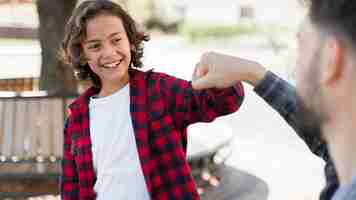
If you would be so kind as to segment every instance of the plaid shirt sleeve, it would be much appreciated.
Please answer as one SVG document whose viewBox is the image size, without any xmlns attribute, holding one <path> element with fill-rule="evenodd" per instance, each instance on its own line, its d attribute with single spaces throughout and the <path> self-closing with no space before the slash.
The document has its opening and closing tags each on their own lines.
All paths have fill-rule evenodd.
<svg viewBox="0 0 356 200">
<path fill-rule="evenodd" d="M 190 82 L 166 75 L 162 81 L 165 81 L 160 84 L 164 86 L 164 91 L 168 99 L 169 109 L 175 119 L 175 123 L 179 128 L 184 129 L 189 125 L 196 122 L 211 122 L 217 117 L 230 114 L 238 110 L 244 98 L 244 90 L 242 85 L 239 81 L 234 87 L 223 89 L 193 90 L 192 86 Z"/>
<path fill-rule="evenodd" d="M 65 123 L 64 134 L 64 149 L 62 163 L 62 172 L 60 178 L 60 187 L 61 199 L 64 200 L 78 200 L 79 198 L 79 187 L 77 169 L 75 164 L 74 157 L 72 154 L 71 150 L 72 144 L 71 137 L 69 134 L 68 128 L 69 120 L 67 119 Z"/>
<path fill-rule="evenodd" d="M 328 149 L 326 143 L 324 142 L 318 137 L 311 134 L 300 131 L 300 122 L 296 122 L 296 91 L 294 87 L 286 81 L 280 78 L 276 75 L 269 71 L 268 71 L 264 78 L 262 79 L 254 89 L 257 94 L 261 97 L 283 117 L 286 121 L 296 132 L 305 142 L 311 151 L 318 156 L 324 159 L 326 163 L 325 170 L 326 180 L 327 184 L 323 190 L 320 196 L 320 200 L 330 200 L 335 191 L 339 184 L 336 172 L 335 167 L 329 155 Z"/>
</svg>

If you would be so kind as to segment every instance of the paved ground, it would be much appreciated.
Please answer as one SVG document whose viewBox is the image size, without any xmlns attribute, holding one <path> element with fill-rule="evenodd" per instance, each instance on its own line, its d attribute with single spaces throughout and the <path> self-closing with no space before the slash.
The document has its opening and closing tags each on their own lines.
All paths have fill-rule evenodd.
<svg viewBox="0 0 356 200">
<path fill-rule="evenodd" d="M 267 182 L 270 190 L 270 194 L 269 199 L 273 200 L 278 199 L 317 199 L 318 194 L 323 184 L 322 165 L 322 161 L 318 158 L 309 153 L 304 144 L 277 114 L 254 94 L 250 89 L 248 89 L 245 103 L 239 112 L 227 119 L 237 135 L 234 141 L 234 149 L 233 154 L 228 161 L 230 165 L 249 172 L 261 178 Z"/>
<path fill-rule="evenodd" d="M 233 130 L 234 137 L 232 155 L 227 161 L 228 165 L 244 172 L 252 174 L 267 183 L 269 193 L 268 200 L 283 200 L 287 199 L 306 200 L 317 199 L 320 190 L 324 184 L 322 170 L 323 162 L 309 152 L 304 144 L 286 124 L 281 117 L 256 96 L 251 87 L 246 86 L 246 96 L 244 104 L 239 111 L 218 121 Z M 222 41 L 191 46 L 178 37 L 153 37 L 146 47 L 145 63 L 149 66 L 153 66 L 159 71 L 163 71 L 189 80 L 194 67 L 203 51 L 214 50 L 235 55 L 256 59 L 283 77 L 287 77 L 291 69 L 280 66 L 293 62 L 288 53 L 284 52 L 276 54 L 270 49 L 263 45 L 254 45 L 254 39 L 232 43 L 228 41 Z M 38 69 L 39 51 L 38 45 L 34 44 L 19 45 L 18 42 L 12 43 L 8 41 L 7 45 L 0 45 L 0 59 L 2 64 L 1 69 L 6 69 L 4 74 L 29 73 L 37 73 Z M 7 55 L 7 47 L 13 47 L 13 57 Z M 19 50 L 23 50 L 23 55 L 32 55 L 16 57 L 15 53 Z M 256 44 L 268 44 L 261 38 L 255 40 Z M 7 67 L 4 63 L 11 63 L 13 67 Z M 215 137 L 219 137 L 218 132 Z"/>
</svg>

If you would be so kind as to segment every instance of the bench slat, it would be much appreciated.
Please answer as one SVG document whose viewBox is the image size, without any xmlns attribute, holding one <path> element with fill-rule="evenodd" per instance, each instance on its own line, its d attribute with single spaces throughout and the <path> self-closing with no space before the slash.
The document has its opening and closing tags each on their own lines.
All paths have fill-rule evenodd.
<svg viewBox="0 0 356 200">
<path fill-rule="evenodd" d="M 15 104 L 13 100 L 7 100 L 5 101 L 4 102 L 4 114 L 3 135 L 4 133 L 3 138 L 2 144 L 1 155 L 3 155 L 7 157 L 10 157 L 12 153 L 11 151 L 12 147 L 13 140 L 14 124 L 14 113 L 16 112 L 15 109 Z"/>
<path fill-rule="evenodd" d="M 4 122 L 4 104 L 6 104 L 2 101 L 0 101 L 0 156 L 2 156 L 2 152 L 4 137 L 4 124 L 3 126 Z"/>
<path fill-rule="evenodd" d="M 29 121 L 27 113 L 27 109 L 26 106 L 27 102 L 23 101 L 16 101 L 15 106 L 16 104 L 16 111 L 15 116 L 16 124 L 14 134 L 13 149 L 13 153 L 17 158 L 22 159 L 25 157 L 25 150 L 24 146 L 25 142 L 25 136 L 27 132 L 27 122 Z"/>
<path fill-rule="evenodd" d="M 38 100 L 31 100 L 27 102 L 29 107 L 28 112 L 29 116 L 31 116 L 31 123 L 28 124 L 28 157 L 31 158 L 35 158 L 38 154 L 37 148 L 38 148 L 39 143 L 38 138 L 39 132 L 38 119 L 40 115 L 40 111 L 39 102 Z"/>
<path fill-rule="evenodd" d="M 53 147 L 52 154 L 53 155 L 57 158 L 58 158 L 62 157 L 63 151 L 63 138 L 64 118 L 64 113 L 63 111 L 64 107 L 64 103 L 62 99 L 53 99 L 52 102 L 52 106 L 51 106 L 53 110 L 52 114 L 51 121 L 53 124 L 52 129 L 53 127 L 53 132 L 52 130 L 53 135 L 52 139 L 53 143 Z"/>
<path fill-rule="evenodd" d="M 53 135 L 51 127 L 51 123 L 50 123 L 53 119 L 49 118 L 51 117 L 52 108 L 51 107 L 51 103 L 49 99 L 43 99 L 40 103 L 40 108 L 39 127 L 39 144 L 40 156 L 47 158 L 51 155 L 51 147 L 52 145 L 51 140 L 51 136 Z"/>
<path fill-rule="evenodd" d="M 37 89 L 37 86 L 36 88 L 38 82 L 38 78 L 14 78 L 10 79 L 0 79 L 0 91 L 15 91 L 19 92 L 26 91 L 31 91 Z"/>
</svg>

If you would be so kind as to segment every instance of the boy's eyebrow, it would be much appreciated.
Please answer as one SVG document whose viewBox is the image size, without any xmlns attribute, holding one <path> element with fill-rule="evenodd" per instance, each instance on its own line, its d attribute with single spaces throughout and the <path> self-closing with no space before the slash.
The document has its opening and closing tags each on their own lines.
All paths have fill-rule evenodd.
<svg viewBox="0 0 356 200">
<path fill-rule="evenodd" d="M 101 42 L 100 41 L 99 39 L 91 39 L 93 40 L 89 40 L 85 41 L 86 44 L 91 43 Z M 115 32 L 111 34 L 110 33 L 109 38 L 110 38 L 117 35 L 121 34 L 121 32 Z"/>
</svg>

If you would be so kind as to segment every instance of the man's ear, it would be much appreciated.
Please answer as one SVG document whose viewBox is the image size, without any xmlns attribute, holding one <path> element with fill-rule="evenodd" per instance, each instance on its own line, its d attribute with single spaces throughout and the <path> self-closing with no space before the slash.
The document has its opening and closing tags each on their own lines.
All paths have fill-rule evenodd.
<svg viewBox="0 0 356 200">
<path fill-rule="evenodd" d="M 324 60 L 323 65 L 322 67 L 321 65 L 321 82 L 324 84 L 332 84 L 338 81 L 340 78 L 345 68 L 344 63 L 345 65 L 345 58 L 346 48 L 342 42 L 342 41 L 334 37 L 329 37 L 325 39 L 325 45 L 323 46 L 322 53 L 322 59 Z"/>
</svg>

